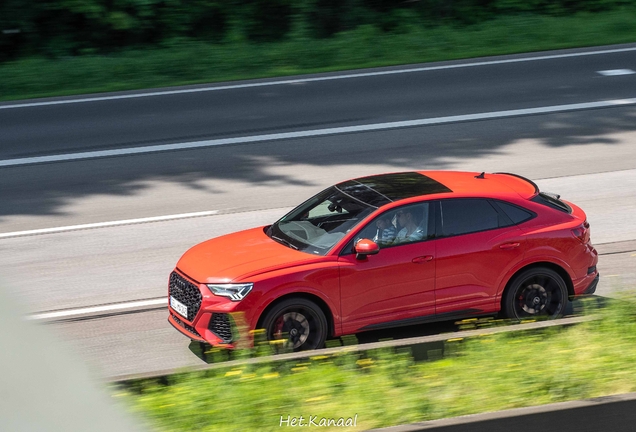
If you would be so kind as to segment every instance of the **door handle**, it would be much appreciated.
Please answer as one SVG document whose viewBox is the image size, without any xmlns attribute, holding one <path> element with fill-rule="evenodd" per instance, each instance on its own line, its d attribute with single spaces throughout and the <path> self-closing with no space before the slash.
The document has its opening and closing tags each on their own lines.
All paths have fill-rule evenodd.
<svg viewBox="0 0 636 432">
<path fill-rule="evenodd" d="M 418 257 L 412 259 L 412 262 L 418 264 L 423 263 L 430 262 L 434 257 L 430 255 L 426 256 L 422 256 Z"/>
<path fill-rule="evenodd" d="M 512 249 L 520 246 L 520 243 L 516 242 L 514 243 L 505 243 L 499 246 L 500 249 Z"/>
</svg>

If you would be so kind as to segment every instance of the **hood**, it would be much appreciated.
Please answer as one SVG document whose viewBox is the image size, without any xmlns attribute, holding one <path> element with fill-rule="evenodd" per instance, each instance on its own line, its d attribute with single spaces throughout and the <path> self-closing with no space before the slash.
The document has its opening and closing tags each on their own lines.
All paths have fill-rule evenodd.
<svg viewBox="0 0 636 432">
<path fill-rule="evenodd" d="M 282 268 L 322 261 L 325 257 L 312 255 L 292 249 L 269 238 L 264 231 L 264 226 L 223 236 L 206 241 L 191 248 L 178 261 L 177 268 L 191 278 L 200 283 L 226 283 L 243 279 L 257 274 Z"/>
</svg>

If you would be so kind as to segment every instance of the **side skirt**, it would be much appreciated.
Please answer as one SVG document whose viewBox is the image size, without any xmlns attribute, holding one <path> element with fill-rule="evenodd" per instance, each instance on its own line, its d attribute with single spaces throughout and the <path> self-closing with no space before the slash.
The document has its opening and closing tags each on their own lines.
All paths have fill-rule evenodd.
<svg viewBox="0 0 636 432">
<path fill-rule="evenodd" d="M 465 309 L 463 310 L 426 316 L 412 318 L 369 325 L 358 330 L 359 332 L 373 330 L 408 326 L 420 324 L 437 322 L 463 318 L 470 318 L 482 316 L 490 316 L 496 314 L 492 312 L 485 312 L 479 309 Z"/>
</svg>

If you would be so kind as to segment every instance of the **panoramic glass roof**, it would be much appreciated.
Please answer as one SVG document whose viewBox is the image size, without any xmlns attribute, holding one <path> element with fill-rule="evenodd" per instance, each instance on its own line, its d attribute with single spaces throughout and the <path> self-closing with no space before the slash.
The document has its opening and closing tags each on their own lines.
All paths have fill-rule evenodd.
<svg viewBox="0 0 636 432">
<path fill-rule="evenodd" d="M 335 186 L 344 193 L 373 206 L 378 207 L 394 201 L 421 195 L 452 192 L 449 188 L 431 178 L 416 172 L 405 172 L 399 173 L 378 175 L 360 178 L 343 182 Z"/>
</svg>

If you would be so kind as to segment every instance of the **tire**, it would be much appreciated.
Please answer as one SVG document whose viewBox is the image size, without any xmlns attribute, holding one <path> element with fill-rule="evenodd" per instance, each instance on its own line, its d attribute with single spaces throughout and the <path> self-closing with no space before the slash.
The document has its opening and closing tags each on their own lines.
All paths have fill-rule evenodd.
<svg viewBox="0 0 636 432">
<path fill-rule="evenodd" d="M 265 316 L 262 322 L 268 340 L 275 340 L 286 339 L 285 346 L 296 351 L 311 350 L 323 347 L 325 342 L 328 330 L 327 321 L 320 307 L 311 301 L 301 298 L 289 298 L 275 305 Z"/>
<path fill-rule="evenodd" d="M 514 277 L 511 281 L 503 297 L 502 311 L 507 318 L 515 319 L 542 318 L 553 319 L 562 317 L 568 305 L 568 292 L 566 284 L 562 277 L 554 270 L 544 267 L 538 267 L 525 270 Z"/>
</svg>

